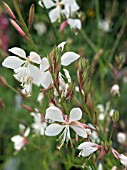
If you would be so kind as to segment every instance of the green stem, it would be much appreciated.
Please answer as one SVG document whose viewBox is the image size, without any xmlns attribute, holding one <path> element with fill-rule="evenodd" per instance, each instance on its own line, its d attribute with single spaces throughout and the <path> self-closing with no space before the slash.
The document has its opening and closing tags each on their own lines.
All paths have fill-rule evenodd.
<svg viewBox="0 0 127 170">
<path fill-rule="evenodd" d="M 47 9 L 44 4 L 42 0 L 41 2 L 43 6 L 49 21 L 52 28 L 53 33 L 56 41 L 56 45 L 58 45 L 58 39 L 57 34 L 53 25 L 53 24 L 50 19 Z"/>
<path fill-rule="evenodd" d="M 16 0 L 12 0 L 12 2 L 14 6 L 18 16 L 23 27 L 26 34 L 27 34 L 29 42 L 30 42 L 34 50 L 37 52 L 37 49 L 30 34 L 28 29 L 25 23 L 20 11 L 17 3 Z"/>
<path fill-rule="evenodd" d="M 97 49 L 93 42 L 92 42 L 88 36 L 85 31 L 79 31 L 82 36 L 87 43 L 96 54 L 97 50 Z"/>
<path fill-rule="evenodd" d="M 97 27 L 98 37 L 98 45 L 99 49 L 101 45 L 101 40 L 100 31 L 98 25 L 98 24 L 100 20 L 100 13 L 99 4 L 99 0 L 95 0 L 96 16 Z"/>
<path fill-rule="evenodd" d="M 112 59 L 119 44 L 124 32 L 127 25 L 127 20 L 125 19 L 119 32 L 117 35 L 117 38 L 115 42 L 113 47 L 110 52 L 108 63 L 111 62 Z"/>
</svg>

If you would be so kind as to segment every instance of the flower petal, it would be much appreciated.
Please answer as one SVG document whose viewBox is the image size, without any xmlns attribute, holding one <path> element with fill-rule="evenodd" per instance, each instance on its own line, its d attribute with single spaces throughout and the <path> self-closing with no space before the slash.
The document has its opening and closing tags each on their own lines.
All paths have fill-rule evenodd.
<svg viewBox="0 0 127 170">
<path fill-rule="evenodd" d="M 52 23 L 56 22 L 60 17 L 60 13 L 61 9 L 58 5 L 55 9 L 53 9 L 49 12 L 49 16 Z"/>
<path fill-rule="evenodd" d="M 81 23 L 82 22 L 78 19 L 73 19 L 69 18 L 68 20 L 68 24 L 69 24 L 71 29 L 76 29 L 80 30 L 82 26 Z"/>
<path fill-rule="evenodd" d="M 86 128 L 81 127 L 83 126 L 75 125 L 70 125 L 70 126 L 76 133 L 78 135 L 84 138 L 87 138 L 87 133 L 85 129 Z"/>
<path fill-rule="evenodd" d="M 63 69 L 63 70 L 68 81 L 68 83 L 71 83 L 71 78 L 68 70 L 67 69 Z"/>
<path fill-rule="evenodd" d="M 55 4 L 52 0 L 43 0 L 43 2 L 46 8 L 48 9 L 56 5 Z"/>
<path fill-rule="evenodd" d="M 98 149 L 97 144 L 89 142 L 85 142 L 81 144 L 78 146 L 79 151 L 80 149 L 81 151 L 83 148 L 83 152 L 82 150 L 79 155 L 81 155 L 85 157 L 85 156 L 89 156 L 90 154 L 94 152 Z"/>
<path fill-rule="evenodd" d="M 20 48 L 16 47 L 14 47 L 10 49 L 7 51 L 11 52 L 16 55 L 22 58 L 26 59 L 26 54 L 24 50 Z"/>
<path fill-rule="evenodd" d="M 3 62 L 2 65 L 5 67 L 12 69 L 18 69 L 24 62 L 24 61 L 15 56 L 11 56 L 7 57 Z"/>
<path fill-rule="evenodd" d="M 43 72 L 47 70 L 50 66 L 47 58 L 45 56 L 44 59 L 43 57 L 41 61 L 40 68 L 41 72 Z"/>
<path fill-rule="evenodd" d="M 39 55 L 35 52 L 30 52 L 30 56 L 29 57 L 30 61 L 34 63 L 39 64 L 41 63 L 41 59 Z"/>
<path fill-rule="evenodd" d="M 53 121 L 64 122 L 64 121 L 61 110 L 57 107 L 53 106 L 51 106 L 46 110 L 46 114 L 45 119 L 49 119 Z"/>
<path fill-rule="evenodd" d="M 80 55 L 79 55 L 74 52 L 67 52 L 63 54 L 61 58 L 61 64 L 64 66 L 68 66 L 69 65 L 80 57 Z"/>
<path fill-rule="evenodd" d="M 80 120 L 82 116 L 82 112 L 80 108 L 73 108 L 70 112 L 69 122 Z"/>
<path fill-rule="evenodd" d="M 41 78 L 40 82 L 43 87 L 47 89 L 50 85 L 52 82 L 52 77 L 50 72 L 48 71 L 44 72 L 42 75 L 41 73 Z"/>
<path fill-rule="evenodd" d="M 60 132 L 61 134 L 62 129 L 63 131 L 64 126 L 57 124 L 52 124 L 50 125 L 46 128 L 45 135 L 50 136 L 55 136 L 59 134 Z"/>
<path fill-rule="evenodd" d="M 29 63 L 30 73 L 30 74 L 33 79 L 34 83 L 38 86 L 40 85 L 41 75 L 40 69 L 37 67 Z"/>
<path fill-rule="evenodd" d="M 28 127 L 25 132 L 24 135 L 24 137 L 27 137 L 28 136 L 30 132 L 30 128 Z"/>
<path fill-rule="evenodd" d="M 61 43 L 56 47 L 63 49 L 62 50 L 63 52 L 64 47 L 66 43 L 67 42 L 63 42 Z"/>
</svg>

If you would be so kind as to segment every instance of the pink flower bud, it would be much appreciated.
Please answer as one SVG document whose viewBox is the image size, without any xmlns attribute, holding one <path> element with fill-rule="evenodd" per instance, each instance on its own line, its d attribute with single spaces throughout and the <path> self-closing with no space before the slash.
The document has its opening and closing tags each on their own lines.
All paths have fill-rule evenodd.
<svg viewBox="0 0 127 170">
<path fill-rule="evenodd" d="M 68 24 L 67 20 L 63 22 L 62 23 L 60 26 L 59 32 L 61 32 L 65 29 Z"/>
<path fill-rule="evenodd" d="M 10 19 L 9 19 L 11 23 L 14 27 L 20 34 L 22 36 L 25 38 L 28 38 L 26 34 L 24 32 L 14 20 Z"/>
<path fill-rule="evenodd" d="M 16 18 L 14 14 L 8 5 L 4 2 L 2 2 L 4 7 L 7 11 L 10 16 L 13 20 L 16 20 Z"/>
</svg>

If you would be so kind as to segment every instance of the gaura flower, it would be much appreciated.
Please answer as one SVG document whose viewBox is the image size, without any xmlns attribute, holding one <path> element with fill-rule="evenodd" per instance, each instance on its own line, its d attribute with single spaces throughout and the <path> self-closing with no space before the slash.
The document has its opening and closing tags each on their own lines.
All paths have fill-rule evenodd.
<svg viewBox="0 0 127 170">
<path fill-rule="evenodd" d="M 81 30 L 82 25 L 80 19 L 73 19 L 69 18 L 68 21 L 68 23 L 71 29 L 74 30 Z"/>
<path fill-rule="evenodd" d="M 43 87 L 47 89 L 52 82 L 52 78 L 51 74 L 48 70 L 50 66 L 47 58 L 45 56 L 41 61 L 40 68 L 41 74 L 41 78 L 40 83 Z M 66 66 L 70 65 L 72 63 L 77 60 L 80 56 L 81 55 L 79 55 L 74 52 L 65 52 L 61 57 L 61 65 Z M 63 52 L 64 47 L 66 43 L 67 42 L 63 42 L 59 44 L 56 48 L 58 48 L 62 50 Z"/>
<path fill-rule="evenodd" d="M 94 143 L 89 142 L 85 142 L 81 144 L 78 146 L 79 151 L 80 149 L 81 151 L 79 154 L 79 156 L 87 157 L 88 156 L 94 152 L 98 150 L 98 145 Z"/>
<path fill-rule="evenodd" d="M 70 139 L 71 142 L 70 132 L 70 128 L 72 128 L 76 133 L 78 135 L 84 138 L 87 138 L 87 133 L 84 127 L 80 125 L 82 124 L 77 121 L 80 120 L 82 116 L 82 112 L 80 108 L 73 108 L 70 112 L 70 116 L 64 115 L 58 107 L 52 106 L 46 110 L 46 114 L 45 119 L 54 122 L 58 122 L 63 124 L 54 123 L 49 125 L 46 129 L 45 134 L 48 136 L 56 136 L 62 132 L 59 139 L 62 138 L 62 143 L 60 147 L 64 144 L 65 140 L 67 143 Z"/>
<path fill-rule="evenodd" d="M 59 72 L 59 91 L 61 94 L 61 98 L 66 97 L 68 91 L 69 85 L 70 82 L 71 84 L 71 78 L 68 70 L 64 69 L 63 69 L 65 76 L 63 75 Z M 57 96 L 58 96 L 58 94 L 57 89 L 54 89 L 54 95 Z M 66 84 L 63 78 L 64 78 L 68 81 L 67 82 Z"/>
<path fill-rule="evenodd" d="M 111 89 L 110 92 L 113 96 L 117 94 L 119 96 L 120 96 L 120 92 L 119 85 L 118 84 L 114 84 Z"/>
<path fill-rule="evenodd" d="M 34 123 L 32 124 L 32 128 L 33 128 L 36 135 L 41 134 L 39 135 L 44 135 L 44 133 L 46 126 L 46 122 L 42 121 L 42 115 L 40 113 L 36 113 L 32 112 L 31 115 L 32 116 L 34 117 Z"/>
<path fill-rule="evenodd" d="M 119 159 L 120 157 L 120 162 L 125 166 L 127 167 L 127 156 L 126 156 L 122 154 L 120 154 Z"/>
<path fill-rule="evenodd" d="M 61 14 L 65 15 L 66 18 L 68 18 L 74 14 L 78 9 L 79 11 L 79 7 L 75 0 L 61 0 L 63 1 L 57 0 L 40 0 L 39 3 L 40 6 L 43 6 L 41 2 L 43 2 L 46 8 L 48 9 L 53 8 L 49 13 L 49 16 L 52 23 L 53 23 L 60 19 L 61 15 Z"/>
<path fill-rule="evenodd" d="M 26 54 L 24 50 L 20 48 L 16 47 L 9 49 L 9 51 L 18 56 L 9 56 L 4 60 L 2 64 L 3 66 L 14 70 L 15 73 L 14 76 L 19 82 L 21 82 L 23 87 L 25 91 L 28 95 L 31 93 L 32 86 L 32 82 L 33 83 L 39 86 L 40 84 L 41 73 L 38 67 L 35 66 L 31 63 L 39 64 L 41 63 L 41 59 L 39 55 L 38 54 L 34 52 L 30 52 L 30 54 L 27 58 L 26 55 Z M 21 58 L 23 59 L 20 59 Z"/>
<path fill-rule="evenodd" d="M 120 131 L 117 135 L 117 141 L 122 144 L 126 142 L 127 138 L 125 133 L 121 132 Z"/>
<path fill-rule="evenodd" d="M 25 126 L 21 124 L 19 125 L 19 129 L 22 135 L 17 135 L 11 138 L 11 141 L 14 142 L 14 148 L 16 151 L 20 151 L 24 146 L 28 144 L 27 136 L 28 136 L 30 132 L 30 128 L 28 127 L 25 131 Z"/>
</svg>

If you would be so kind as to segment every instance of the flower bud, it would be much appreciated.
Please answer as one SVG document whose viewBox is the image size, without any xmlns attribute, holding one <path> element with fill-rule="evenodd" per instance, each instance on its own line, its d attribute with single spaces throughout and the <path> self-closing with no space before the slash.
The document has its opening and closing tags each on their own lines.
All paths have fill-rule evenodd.
<svg viewBox="0 0 127 170">
<path fill-rule="evenodd" d="M 30 8 L 29 14 L 29 18 L 28 22 L 29 26 L 31 26 L 33 22 L 34 16 L 34 4 L 32 4 Z"/>
<path fill-rule="evenodd" d="M 116 111 L 114 111 L 112 118 L 113 121 L 116 122 L 119 120 L 119 113 L 116 109 Z"/>
<path fill-rule="evenodd" d="M 4 2 L 2 2 L 4 7 L 10 16 L 13 20 L 16 20 L 16 18 L 14 14 L 8 5 Z"/>
<path fill-rule="evenodd" d="M 14 28 L 19 32 L 19 34 L 25 38 L 28 38 L 26 34 L 24 32 L 14 20 L 10 19 L 9 19 Z"/>
<path fill-rule="evenodd" d="M 61 32 L 65 29 L 68 24 L 67 20 L 63 22 L 62 23 L 60 26 L 59 32 Z"/>
</svg>

